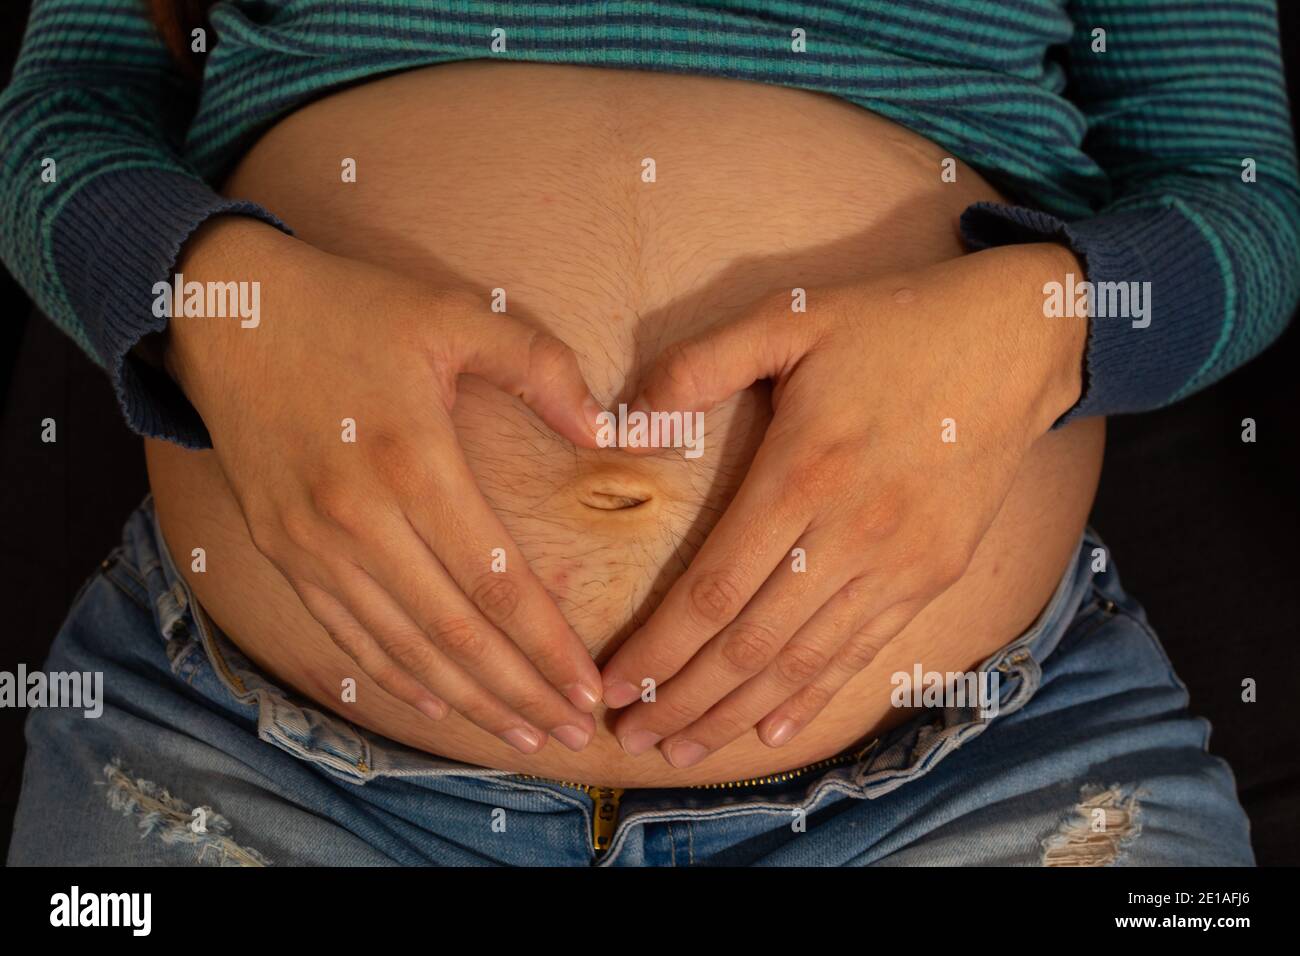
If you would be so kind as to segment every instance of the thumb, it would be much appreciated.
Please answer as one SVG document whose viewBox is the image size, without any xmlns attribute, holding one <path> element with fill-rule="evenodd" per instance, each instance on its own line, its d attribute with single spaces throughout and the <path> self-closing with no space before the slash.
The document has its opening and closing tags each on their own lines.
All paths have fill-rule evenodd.
<svg viewBox="0 0 1300 956">
<path fill-rule="evenodd" d="M 783 309 L 760 309 L 670 346 L 659 357 L 648 374 L 633 407 L 645 411 L 706 412 L 732 395 L 765 378 L 780 378 L 789 372 L 811 346 L 813 337 L 808 326 Z"/>
<path fill-rule="evenodd" d="M 589 448 L 597 447 L 596 432 L 601 405 L 592 395 L 581 372 L 576 354 L 561 340 L 505 314 L 495 314 L 490 321 L 476 324 L 461 352 L 461 371 L 477 375 L 499 388 L 521 399 L 553 430 L 576 445 Z"/>
</svg>

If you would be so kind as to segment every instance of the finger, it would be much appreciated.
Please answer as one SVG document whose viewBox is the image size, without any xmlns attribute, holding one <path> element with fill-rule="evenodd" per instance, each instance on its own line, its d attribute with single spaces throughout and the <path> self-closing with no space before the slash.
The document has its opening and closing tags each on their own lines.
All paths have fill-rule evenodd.
<svg viewBox="0 0 1300 956">
<path fill-rule="evenodd" d="M 451 431 L 439 431 L 427 448 L 428 458 L 419 469 L 429 477 L 417 493 L 403 494 L 402 503 L 412 527 L 484 618 L 506 635 L 551 686 L 560 690 L 583 714 L 591 712 L 599 702 L 602 687 L 599 672 L 589 652 L 534 573 L 495 512 L 483 498 Z"/>
<path fill-rule="evenodd" d="M 706 411 L 760 379 L 784 376 L 815 341 L 814 324 L 792 320 L 789 314 L 770 308 L 752 310 L 739 319 L 725 323 L 670 346 L 659 356 L 647 376 L 633 407 L 645 410 L 680 411 Z"/>
<path fill-rule="evenodd" d="M 842 563 L 830 559 L 831 543 L 826 532 L 813 532 L 798 540 L 805 553 L 822 556 L 808 569 L 795 572 L 792 561 L 781 561 L 740 615 L 697 652 L 684 667 L 657 692 L 655 701 L 634 704 L 617 722 L 615 732 L 625 750 L 634 755 L 690 725 L 732 691 L 764 670 L 780 655 L 793 636 L 843 588 L 849 573 L 835 571 Z M 755 714 L 755 721 L 766 712 Z"/>
<path fill-rule="evenodd" d="M 737 494 L 681 578 L 676 581 L 648 621 L 623 644 L 603 669 L 604 699 L 609 708 L 623 707 L 639 698 L 645 678 L 661 685 L 679 671 L 700 647 L 735 619 L 805 531 L 807 522 L 799 509 L 804 505 L 783 494 L 784 468 L 777 466 L 785 450 L 765 440 Z"/>
<path fill-rule="evenodd" d="M 874 611 L 873 592 L 867 579 L 858 578 L 847 583 L 808 620 L 762 672 L 739 686 L 692 724 L 664 739 L 660 748 L 670 763 L 679 768 L 695 765 L 713 752 L 754 729 L 758 722 L 824 671 L 841 647 L 870 620 Z M 665 689 L 665 693 L 686 676 L 684 672 Z"/>
<path fill-rule="evenodd" d="M 818 715 L 838 692 L 855 676 L 868 667 L 880 651 L 901 632 L 927 602 L 923 600 L 911 599 L 895 605 L 875 617 L 836 653 L 828 666 L 802 689 L 760 721 L 757 727 L 759 739 L 769 746 L 781 746 L 790 741 Z"/>
<path fill-rule="evenodd" d="M 563 437 L 581 447 L 595 448 L 602 407 L 591 393 L 581 372 L 576 354 L 559 339 L 507 315 L 482 313 L 483 319 L 464 331 L 461 344 L 460 363 L 461 371 L 477 375 L 525 402 L 546 424 Z"/>
<path fill-rule="evenodd" d="M 366 631 L 372 635 L 387 655 L 471 722 L 525 754 L 535 753 L 544 746 L 546 735 L 483 687 L 437 647 L 417 624 L 406 615 L 387 592 L 362 567 L 342 563 L 333 568 L 328 590 L 335 594 Z"/>
<path fill-rule="evenodd" d="M 329 592 L 309 582 L 290 580 L 305 607 L 327 632 L 333 642 L 356 662 L 363 672 L 383 690 L 438 721 L 448 713 L 448 705 L 395 663 Z"/>
<path fill-rule="evenodd" d="M 254 537 L 259 541 L 258 550 L 275 568 L 290 586 L 311 616 L 326 632 L 332 642 L 352 658 L 370 678 L 384 690 L 436 720 L 446 716 L 447 704 L 393 662 L 377 643 L 321 582 L 329 577 L 314 554 L 294 545 L 282 522 L 270 536 L 260 527 Z M 311 543 L 316 547 L 335 549 L 347 547 L 343 536 L 317 522 L 312 522 Z M 301 538 L 303 523 L 293 522 L 294 529 Z M 269 540 L 275 544 L 272 548 L 264 544 Z M 252 525 L 244 517 L 252 535 Z"/>
<path fill-rule="evenodd" d="M 427 639 L 407 648 L 405 639 L 379 637 L 382 646 L 404 648 L 404 652 L 420 659 L 423 645 L 429 641 L 490 693 L 532 724 L 544 728 L 571 749 L 582 750 L 596 732 L 593 717 L 580 711 L 545 679 L 520 648 L 482 616 L 447 573 L 403 515 L 394 515 L 389 520 L 376 519 L 371 540 L 383 541 L 383 547 L 357 550 L 354 560 L 386 588 L 404 614 L 422 630 Z"/>
</svg>

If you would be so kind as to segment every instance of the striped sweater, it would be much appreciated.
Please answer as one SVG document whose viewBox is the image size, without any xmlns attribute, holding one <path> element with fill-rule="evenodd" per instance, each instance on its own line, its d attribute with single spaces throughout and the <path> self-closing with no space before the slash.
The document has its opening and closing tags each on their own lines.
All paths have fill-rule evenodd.
<svg viewBox="0 0 1300 956">
<path fill-rule="evenodd" d="M 400 69 L 479 57 L 711 74 L 828 92 L 909 127 L 974 167 L 1018 204 L 972 206 L 961 221 L 970 248 L 1053 238 L 1076 250 L 1091 282 L 1150 282 L 1151 324 L 1094 318 L 1086 347 L 1086 391 L 1070 417 L 1141 410 L 1167 404 L 1213 382 L 1264 348 L 1282 330 L 1300 294 L 1300 181 L 1283 83 L 1274 0 L 753 0 L 507 3 L 448 0 L 227 0 L 215 7 L 201 86 L 185 81 L 147 17 L 145 0 L 35 0 L 14 79 L 0 98 L 0 256 L 42 309 L 110 372 L 132 428 L 192 446 L 208 442 L 202 422 L 176 386 L 132 354 L 133 345 L 167 321 L 152 314 L 153 285 L 169 278 L 183 241 L 209 216 L 234 213 L 279 223 L 271 210 L 217 196 L 211 185 L 265 129 L 291 110 L 344 84 Z"/>
</svg>

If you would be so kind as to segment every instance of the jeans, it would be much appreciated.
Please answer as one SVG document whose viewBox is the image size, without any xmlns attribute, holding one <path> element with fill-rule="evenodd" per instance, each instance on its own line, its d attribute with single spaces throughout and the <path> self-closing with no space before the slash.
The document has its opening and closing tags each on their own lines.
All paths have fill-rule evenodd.
<svg viewBox="0 0 1300 956">
<path fill-rule="evenodd" d="M 1187 713 L 1187 694 L 1136 602 L 1125 594 L 1107 553 L 1107 569 L 1093 572 L 1096 538 L 1090 531 L 1037 623 L 982 664 L 981 674 L 997 674 L 997 708 L 952 706 L 925 708 L 851 759 L 776 782 L 730 788 L 603 791 L 524 778 L 424 754 L 352 725 L 279 687 L 256 669 L 198 608 L 162 544 L 149 498 L 126 523 L 123 542 L 84 585 L 53 645 L 45 671 L 103 672 L 103 713 L 94 719 L 73 708 L 34 709 L 27 722 L 28 751 L 9 864 L 136 865 L 448 865 L 641 866 L 736 865 L 1252 865 L 1248 826 L 1228 765 L 1207 752 L 1208 723 Z M 594 849 L 594 831 L 603 829 L 605 850 Z"/>
</svg>

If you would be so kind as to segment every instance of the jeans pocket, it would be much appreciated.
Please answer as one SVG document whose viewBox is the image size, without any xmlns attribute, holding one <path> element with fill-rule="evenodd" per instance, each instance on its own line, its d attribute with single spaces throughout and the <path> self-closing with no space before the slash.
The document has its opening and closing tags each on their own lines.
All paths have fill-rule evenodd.
<svg viewBox="0 0 1300 956">
<path fill-rule="evenodd" d="M 101 577 L 113 584 L 118 590 L 144 610 L 149 609 L 147 585 L 136 569 L 129 563 L 125 547 L 120 545 L 115 547 L 93 572 L 87 576 L 78 589 L 70 605 L 73 609 L 80 603 L 89 588 Z"/>
</svg>

